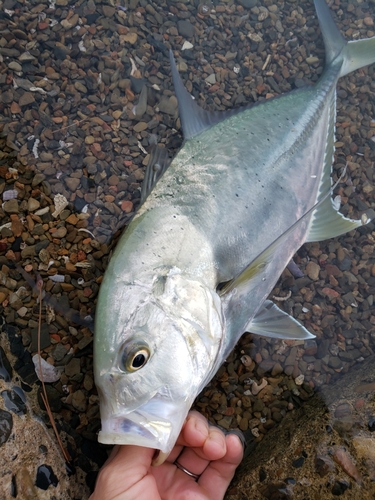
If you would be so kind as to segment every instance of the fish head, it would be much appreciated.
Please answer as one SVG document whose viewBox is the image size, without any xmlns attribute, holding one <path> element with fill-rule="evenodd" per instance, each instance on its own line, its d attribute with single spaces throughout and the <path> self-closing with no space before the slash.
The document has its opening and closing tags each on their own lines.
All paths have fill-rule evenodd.
<svg viewBox="0 0 375 500">
<path fill-rule="evenodd" d="M 110 444 L 131 444 L 157 449 L 167 454 L 172 450 L 194 399 L 210 378 L 220 347 L 222 335 L 222 326 L 217 299 L 201 285 L 175 275 L 156 279 L 150 290 L 136 285 L 122 287 L 117 294 L 99 304 L 96 315 L 95 347 L 94 354 L 95 380 L 99 395 L 102 428 L 98 437 L 100 442 Z"/>
</svg>

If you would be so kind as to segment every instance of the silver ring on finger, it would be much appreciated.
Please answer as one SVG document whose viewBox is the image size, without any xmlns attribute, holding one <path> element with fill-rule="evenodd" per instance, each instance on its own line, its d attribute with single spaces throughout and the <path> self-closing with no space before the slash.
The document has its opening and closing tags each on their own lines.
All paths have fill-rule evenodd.
<svg viewBox="0 0 375 500">
<path fill-rule="evenodd" d="M 201 474 L 195 474 L 188 470 L 179 463 L 176 458 L 174 465 L 176 465 L 176 467 L 182 471 L 190 477 L 196 481 L 199 479 L 200 475 Z"/>
</svg>

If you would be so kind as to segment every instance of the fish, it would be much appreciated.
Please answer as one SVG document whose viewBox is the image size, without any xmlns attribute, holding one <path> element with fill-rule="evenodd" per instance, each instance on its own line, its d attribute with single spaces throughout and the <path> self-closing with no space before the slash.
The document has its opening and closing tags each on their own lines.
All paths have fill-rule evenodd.
<svg viewBox="0 0 375 500">
<path fill-rule="evenodd" d="M 184 138 L 183 145 L 171 161 L 165 149 L 155 147 L 148 164 L 142 189 L 141 206 L 121 237 L 107 268 L 100 289 L 96 311 L 94 343 L 94 374 L 100 402 L 101 427 L 98 437 L 100 443 L 140 445 L 160 451 L 155 464 L 161 463 L 172 450 L 194 399 L 209 382 L 245 332 L 281 339 L 309 339 L 315 337 L 306 328 L 267 298 L 280 275 L 301 245 L 336 237 L 371 221 L 371 213 L 363 213 L 358 221 L 340 215 L 332 198 L 332 167 L 335 141 L 336 85 L 339 78 L 357 69 L 375 62 L 375 37 L 346 42 L 335 24 L 325 0 L 314 0 L 326 52 L 325 69 L 317 83 L 259 103 L 221 112 L 205 111 L 194 101 L 181 81 L 172 52 L 170 62 Z"/>
</svg>

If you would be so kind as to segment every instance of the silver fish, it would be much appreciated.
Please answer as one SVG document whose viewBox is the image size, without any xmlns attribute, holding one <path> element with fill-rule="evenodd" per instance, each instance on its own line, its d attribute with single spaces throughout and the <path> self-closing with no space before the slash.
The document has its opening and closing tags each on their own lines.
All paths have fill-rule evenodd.
<svg viewBox="0 0 375 500">
<path fill-rule="evenodd" d="M 172 55 L 171 66 L 185 142 L 169 166 L 163 150 L 156 150 L 147 170 L 143 194 L 144 202 L 122 237 L 110 262 L 101 286 L 96 315 L 94 354 L 95 380 L 99 392 L 102 427 L 98 437 L 101 443 L 133 444 L 159 449 L 165 458 L 174 445 L 193 400 L 211 379 L 245 331 L 272 337 L 295 339 L 307 339 L 313 337 L 304 327 L 267 299 L 278 278 L 294 254 L 304 242 L 318 241 L 337 236 L 369 222 L 365 213 L 360 220 L 347 219 L 338 212 L 331 199 L 331 174 L 334 145 L 336 83 L 340 77 L 375 61 L 375 38 L 346 43 L 336 26 L 324 0 L 314 0 L 326 49 L 326 68 L 317 85 L 300 89 L 256 105 L 221 113 L 203 111 L 183 87 Z"/>
</svg>

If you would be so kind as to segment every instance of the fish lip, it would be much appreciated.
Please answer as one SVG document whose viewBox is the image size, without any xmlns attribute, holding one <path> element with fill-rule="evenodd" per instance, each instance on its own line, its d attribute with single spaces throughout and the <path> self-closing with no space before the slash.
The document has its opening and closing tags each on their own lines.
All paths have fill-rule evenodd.
<svg viewBox="0 0 375 500">
<path fill-rule="evenodd" d="M 115 417 L 108 420 L 102 420 L 102 428 L 98 436 L 98 441 L 104 444 L 135 445 L 158 449 L 159 442 L 164 440 L 160 436 L 156 435 L 144 426 L 128 418 L 120 417 Z"/>
<path fill-rule="evenodd" d="M 124 414 L 118 413 L 114 415 L 109 415 L 108 418 L 102 418 L 102 428 L 98 436 L 98 442 L 105 444 L 134 445 L 160 450 L 168 455 L 174 446 L 191 405 L 191 401 L 187 401 L 175 403 L 160 400 L 156 408 L 154 398 L 147 403 L 130 413 Z"/>
</svg>

